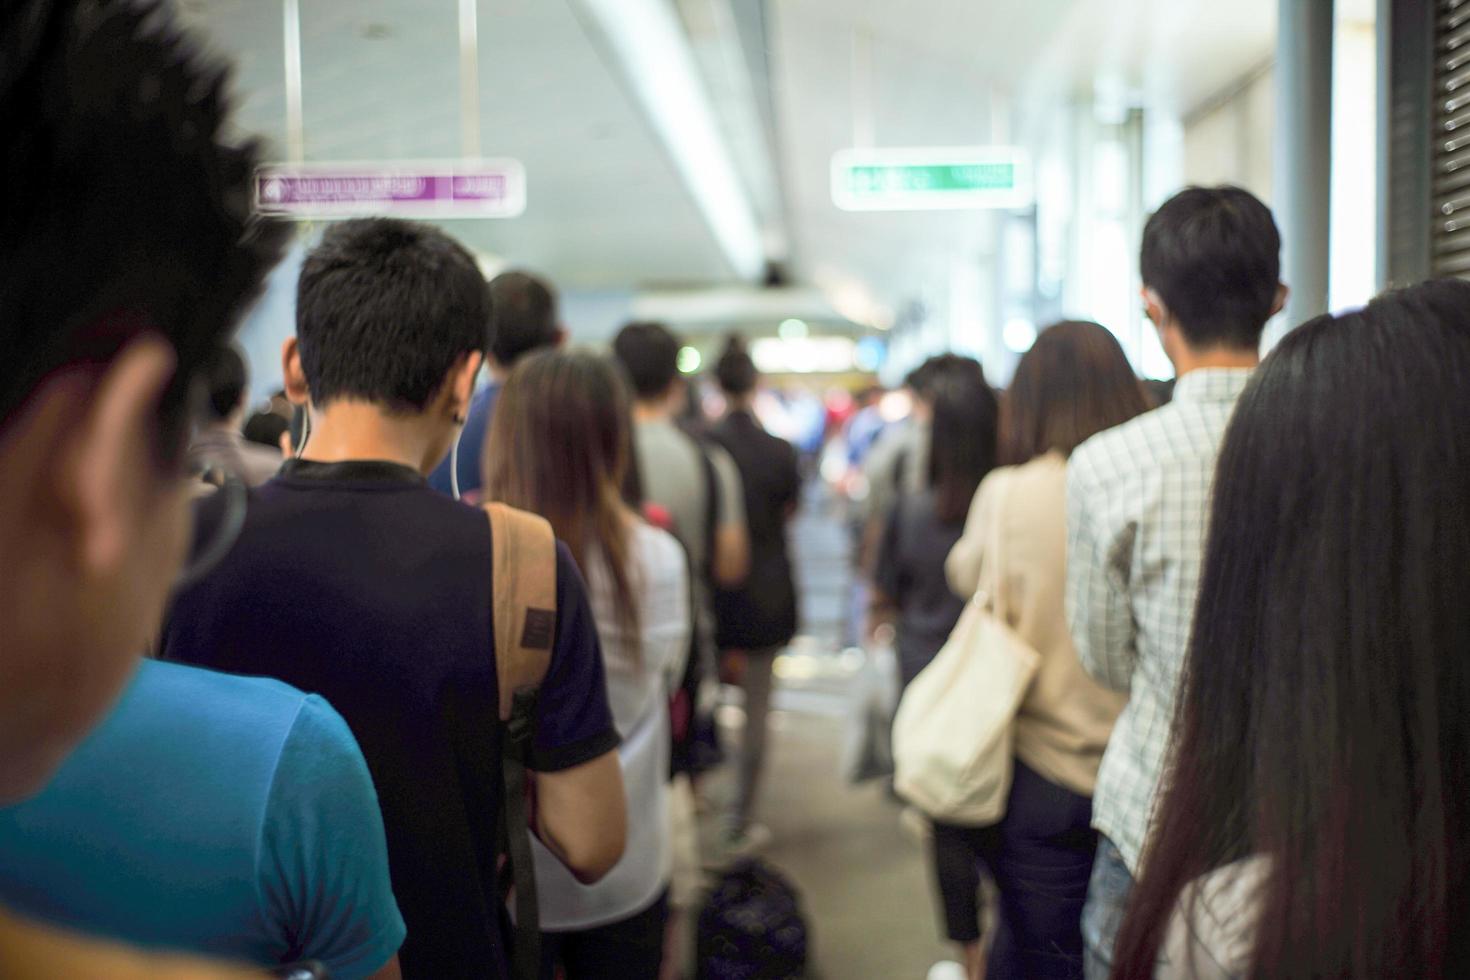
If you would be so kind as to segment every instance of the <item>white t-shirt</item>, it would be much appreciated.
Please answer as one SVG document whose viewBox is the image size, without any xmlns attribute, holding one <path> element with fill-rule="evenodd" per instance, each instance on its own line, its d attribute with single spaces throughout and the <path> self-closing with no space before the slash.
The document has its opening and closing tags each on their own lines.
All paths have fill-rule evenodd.
<svg viewBox="0 0 1470 980">
<path fill-rule="evenodd" d="M 628 833 L 624 856 L 608 875 L 592 886 L 582 884 L 538 841 L 532 840 L 542 930 L 566 932 L 588 929 L 621 921 L 646 909 L 668 885 L 672 871 L 672 827 L 668 793 L 670 743 L 669 694 L 682 675 L 690 642 L 690 602 L 687 559 L 682 548 L 670 534 L 638 521 L 631 533 L 630 552 L 634 588 L 639 600 L 639 644 L 630 643 L 617 614 L 617 597 L 611 572 L 599 554 L 590 557 L 586 568 L 589 597 L 602 645 L 610 706 L 622 742 L 618 750 L 627 801 Z"/>
<path fill-rule="evenodd" d="M 1263 857 L 1254 857 L 1223 867 L 1192 882 L 1185 890 L 1167 929 L 1156 967 L 1155 980 L 1236 980 L 1246 974 L 1253 954 L 1260 912 L 1261 891 L 1268 883 L 1270 861 Z"/>
</svg>

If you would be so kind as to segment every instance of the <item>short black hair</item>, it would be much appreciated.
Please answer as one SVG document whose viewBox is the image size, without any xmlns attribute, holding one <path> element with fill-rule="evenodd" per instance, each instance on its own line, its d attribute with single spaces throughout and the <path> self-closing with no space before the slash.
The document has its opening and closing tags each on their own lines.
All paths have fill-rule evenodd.
<svg viewBox="0 0 1470 980">
<path fill-rule="evenodd" d="M 634 322 L 624 326 L 613 341 L 613 351 L 616 359 L 623 367 L 638 398 L 646 400 L 664 395 L 679 374 L 678 361 L 681 342 L 664 324 L 651 322 Z"/>
<path fill-rule="evenodd" d="M 974 358 L 948 352 L 931 356 L 910 372 L 904 383 L 919 397 L 926 401 L 933 401 L 937 387 L 954 378 L 959 378 L 963 381 L 977 381 L 984 384 L 983 366 Z"/>
<path fill-rule="evenodd" d="M 333 225 L 303 262 L 298 288 L 296 319 L 302 366 L 314 404 L 321 406 L 340 398 L 362 399 L 404 415 L 423 411 L 462 356 L 488 349 L 492 308 L 488 287 L 471 253 L 447 234 L 428 225 L 387 218 L 364 218 Z"/>
<path fill-rule="evenodd" d="M 1140 261 L 1142 284 L 1158 292 L 1190 346 L 1200 350 L 1220 346 L 1236 349 L 1257 348 L 1280 283 L 1280 234 L 1269 209 L 1249 191 L 1231 185 L 1211 188 L 1189 187 L 1169 199 L 1149 218 L 1143 233 Z"/>
<path fill-rule="evenodd" d="M 175 463 L 183 450 L 199 376 L 227 338 L 282 252 L 289 228 L 253 217 L 251 187 L 258 156 L 255 143 L 227 143 L 227 72 L 203 57 L 197 42 L 179 28 L 169 6 L 155 0 L 10 0 L 0 13 L 0 132 L 5 133 L 0 178 L 11 191 L 0 218 L 0 428 L 12 418 L 45 378 L 66 365 L 103 365 L 140 333 L 155 332 L 173 346 L 176 372 L 159 405 L 156 445 L 160 464 Z"/>
<path fill-rule="evenodd" d="M 210 408 L 216 421 L 226 419 L 240 406 L 248 385 L 248 372 L 244 359 L 233 345 L 219 347 L 206 372 Z"/>
<path fill-rule="evenodd" d="M 753 391 L 758 383 L 759 373 L 742 340 L 737 337 L 732 337 L 717 363 L 715 372 L 717 381 L 722 391 L 731 396 L 740 397 Z"/>
<path fill-rule="evenodd" d="M 555 345 L 560 335 L 556 294 L 550 283 L 530 273 L 522 271 L 508 271 L 497 276 L 489 283 L 493 312 L 490 352 L 501 366 L 508 369 L 526 353 Z"/>
<path fill-rule="evenodd" d="M 247 441 L 276 449 L 280 448 L 282 435 L 290 431 L 290 421 L 280 414 L 272 411 L 261 411 L 253 414 L 245 422 L 242 429 L 242 435 Z"/>
</svg>

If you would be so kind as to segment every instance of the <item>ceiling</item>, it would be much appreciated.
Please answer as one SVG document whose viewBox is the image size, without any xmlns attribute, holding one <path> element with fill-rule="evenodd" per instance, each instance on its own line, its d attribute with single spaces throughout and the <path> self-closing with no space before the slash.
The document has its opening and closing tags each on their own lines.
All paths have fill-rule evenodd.
<svg viewBox="0 0 1470 980">
<path fill-rule="evenodd" d="M 1277 0 L 1231 0 L 1225 3 L 1202 0 L 1077 0 L 1058 18 L 1020 87 L 1023 101 L 1031 108 L 1042 109 L 1059 97 L 1089 95 L 1101 102 L 1143 106 L 1183 118 L 1274 57 Z M 1342 0 L 1350 8 L 1373 0 Z"/>
<path fill-rule="evenodd" d="M 988 212 L 844 213 L 830 203 L 828 169 L 832 152 L 865 139 L 887 146 L 975 144 L 1014 138 L 1031 114 L 1101 84 L 1182 114 L 1271 55 L 1276 0 L 907 0 L 719 0 L 734 5 L 763 2 L 766 47 L 757 90 L 769 90 L 774 154 L 794 282 L 862 293 L 892 310 L 943 291 L 955 263 L 984 263 L 994 247 L 994 216 Z M 484 155 L 517 157 L 528 172 L 528 209 L 514 221 L 453 221 L 452 230 L 477 250 L 546 272 L 570 290 L 686 288 L 730 284 L 735 276 L 650 123 L 565 0 L 479 0 L 480 129 Z M 456 0 L 301 0 L 305 159 L 313 161 L 453 158 L 460 152 Z M 239 126 L 266 137 L 274 160 L 286 154 L 281 0 L 179 0 L 222 51 L 238 61 Z"/>
<path fill-rule="evenodd" d="M 728 280 L 731 272 L 664 151 L 627 95 L 619 88 L 567 4 L 559 0 L 481 0 L 479 5 L 481 142 L 485 155 L 519 158 L 528 173 L 528 203 L 523 217 L 508 221 L 457 221 L 446 225 L 471 247 L 546 272 L 570 287 L 593 289 L 665 282 L 692 284 Z M 451 159 L 460 153 L 457 3 L 453 0 L 302 0 L 302 80 L 306 160 Z M 284 159 L 286 136 L 281 4 L 276 0 L 193 0 L 195 8 L 218 48 L 238 59 L 239 123 L 269 138 L 273 158 Z"/>
<path fill-rule="evenodd" d="M 981 262 L 994 248 L 994 215 L 982 211 L 849 213 L 837 209 L 831 201 L 829 167 L 833 152 L 865 142 L 878 146 L 931 146 L 984 144 L 1005 139 L 1002 98 L 1011 80 L 1024 75 L 1026 59 L 1045 44 L 1054 16 L 1073 0 L 1033 0 L 1027 3 L 978 3 L 971 0 L 930 0 L 921 4 L 896 4 L 872 0 L 772 0 L 769 10 L 780 163 L 788 201 L 797 275 L 830 290 L 865 288 L 876 302 L 898 312 L 911 302 L 931 302 L 948 287 L 953 262 Z M 1003 26 L 996 14 L 1006 7 Z"/>
</svg>

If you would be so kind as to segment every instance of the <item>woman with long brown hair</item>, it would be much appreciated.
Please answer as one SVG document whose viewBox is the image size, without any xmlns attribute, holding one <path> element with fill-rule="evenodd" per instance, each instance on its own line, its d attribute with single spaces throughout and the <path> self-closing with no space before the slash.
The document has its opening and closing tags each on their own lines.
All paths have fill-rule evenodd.
<svg viewBox="0 0 1470 980">
<path fill-rule="evenodd" d="M 1091 798 L 1101 757 L 1125 698 L 1098 685 L 1083 671 L 1069 633 L 1064 600 L 1066 576 L 1066 468 L 1071 451 L 1096 433 L 1129 420 L 1147 409 L 1144 393 L 1115 337 L 1092 322 L 1066 321 L 1045 329 L 1020 361 L 1001 403 L 999 449 L 1002 466 L 988 474 L 975 496 L 962 538 L 949 555 L 945 571 L 956 594 L 967 598 L 994 575 L 1004 580 L 1005 608 L 996 611 L 1041 657 L 1040 666 L 1015 719 L 1015 765 L 1003 821 L 983 829 L 934 826 L 934 855 L 950 938 L 961 944 L 972 979 L 983 976 L 976 905 L 977 859 L 987 864 L 999 888 L 1000 908 L 988 966 L 994 975 L 1057 978 L 1081 977 L 1083 944 L 1079 925 L 1098 837 L 1091 827 Z"/>
<path fill-rule="evenodd" d="M 670 813 L 667 785 L 670 752 L 669 691 L 678 681 L 689 646 L 690 606 L 687 563 L 683 550 L 672 536 L 645 523 L 625 502 L 622 489 L 631 457 L 629 402 L 621 376 L 609 360 L 587 352 L 548 351 L 528 356 L 510 375 L 498 400 L 484 462 L 485 498 L 542 515 L 568 547 L 585 577 L 601 641 L 613 716 L 623 740 L 619 750 L 629 814 L 627 847 L 620 863 L 596 885 L 580 884 L 553 855 L 536 843 L 535 862 L 541 918 L 547 957 L 560 963 L 569 978 L 655 978 L 660 972 L 672 861 Z"/>
</svg>

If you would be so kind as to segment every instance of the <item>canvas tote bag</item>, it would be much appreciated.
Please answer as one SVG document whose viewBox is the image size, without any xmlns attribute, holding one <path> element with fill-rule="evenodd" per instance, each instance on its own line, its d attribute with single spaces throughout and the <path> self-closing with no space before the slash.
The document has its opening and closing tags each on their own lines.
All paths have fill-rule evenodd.
<svg viewBox="0 0 1470 980">
<path fill-rule="evenodd" d="M 984 557 L 987 574 L 936 658 L 913 680 L 900 701 L 893 729 L 896 792 L 930 817 L 943 823 L 979 827 L 993 825 L 1003 819 L 1012 776 L 1014 718 L 1040 663 L 1040 655 L 1004 621 L 1005 591 L 1001 526 L 1009 486 L 1002 481 L 988 531 Z"/>
</svg>

